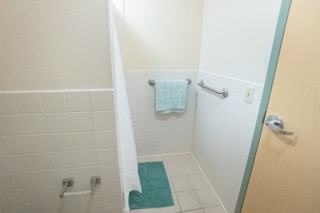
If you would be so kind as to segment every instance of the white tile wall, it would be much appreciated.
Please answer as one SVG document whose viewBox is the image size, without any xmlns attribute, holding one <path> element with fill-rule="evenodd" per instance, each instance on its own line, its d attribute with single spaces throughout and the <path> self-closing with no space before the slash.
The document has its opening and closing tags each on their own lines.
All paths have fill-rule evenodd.
<svg viewBox="0 0 320 213">
<path fill-rule="evenodd" d="M 116 135 L 113 100 L 113 90 L 92 90 L 85 91 L 12 92 L 0 93 L 0 213 L 105 213 L 118 213 L 122 212 Z M 58 197 L 61 185 L 61 179 L 67 177 L 74 177 L 75 185 L 71 191 L 89 190 L 89 177 L 98 175 L 102 177 L 102 183 L 97 188 L 97 193 L 92 197 L 86 196 L 61 200 Z"/>
<path fill-rule="evenodd" d="M 229 96 L 225 99 L 206 90 L 199 88 L 197 90 L 197 107 L 196 126 L 195 141 L 191 152 L 194 154 L 219 197 L 229 212 L 233 212 L 236 204 L 237 196 L 239 192 L 250 147 L 258 112 L 263 89 L 262 85 L 218 75 L 202 71 L 199 72 L 198 80 L 204 80 L 205 85 L 218 89 L 226 87 L 229 91 Z M 244 102 L 245 87 L 255 87 L 253 102 L 252 105 Z"/>
<path fill-rule="evenodd" d="M 21 114 L 20 117 L 24 131 L 25 134 L 32 134 L 47 133 L 48 131 L 48 127 L 46 124 L 46 120 L 44 114 Z"/>
<path fill-rule="evenodd" d="M 1 104 L 0 105 L 0 114 L 14 114 L 18 113 L 18 111 L 14 96 L 14 94 L 0 94 L 0 100 L 2 100 Z"/>
<path fill-rule="evenodd" d="M 7 137 L 2 137 L 2 144 L 4 149 L 7 154 L 20 154 L 27 153 L 28 151 L 27 143 L 24 136 L 5 136 Z"/>
<path fill-rule="evenodd" d="M 89 92 L 67 92 L 66 95 L 67 99 L 67 103 L 69 111 L 75 112 L 80 111 L 78 112 L 85 111 L 90 111 L 91 107 L 90 106 L 90 101 Z"/>
<path fill-rule="evenodd" d="M 43 110 L 39 93 L 17 93 L 15 94 L 16 102 L 17 106 L 19 110 L 19 113 L 23 114 L 26 113 L 42 113 L 43 111 Z"/>
<path fill-rule="evenodd" d="M 23 130 L 21 121 L 19 116 L 17 115 L 1 115 L 0 118 L 0 135 L 16 135 L 23 134 L 24 132 Z"/>
<path fill-rule="evenodd" d="M 178 153 L 190 151 L 194 136 L 194 127 L 196 104 L 196 99 L 197 71 L 153 71 L 148 70 L 136 71 L 130 70 L 125 73 L 126 77 L 127 90 L 132 118 L 134 132 L 138 155 L 141 156 L 159 154 Z M 188 100 L 186 113 L 182 114 L 178 114 L 174 113 L 170 114 L 161 114 L 155 111 L 155 102 L 154 87 L 148 84 L 148 79 L 187 79 L 187 78 L 191 79 L 192 83 L 188 88 Z"/>
<path fill-rule="evenodd" d="M 65 93 L 59 92 L 52 92 L 48 93 L 42 93 L 41 96 L 42 104 L 44 111 L 50 113 L 59 112 L 63 112 L 67 111 L 66 104 Z"/>
</svg>

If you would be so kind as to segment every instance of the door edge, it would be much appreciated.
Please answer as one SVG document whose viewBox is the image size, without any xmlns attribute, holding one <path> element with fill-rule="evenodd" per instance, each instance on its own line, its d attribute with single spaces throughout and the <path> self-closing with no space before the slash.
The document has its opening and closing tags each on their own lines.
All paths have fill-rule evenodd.
<svg viewBox="0 0 320 213">
<path fill-rule="evenodd" d="M 235 213 L 240 213 L 244 202 L 246 193 L 255 159 L 259 143 L 263 125 L 264 121 L 264 116 L 267 109 L 272 88 L 277 66 L 281 48 L 286 26 L 291 4 L 292 0 L 283 0 L 281 6 L 273 43 L 267 74 L 266 78 L 262 97 L 258 115 L 255 128 L 253 137 L 247 162 L 240 190 L 238 197 L 236 206 Z"/>
</svg>

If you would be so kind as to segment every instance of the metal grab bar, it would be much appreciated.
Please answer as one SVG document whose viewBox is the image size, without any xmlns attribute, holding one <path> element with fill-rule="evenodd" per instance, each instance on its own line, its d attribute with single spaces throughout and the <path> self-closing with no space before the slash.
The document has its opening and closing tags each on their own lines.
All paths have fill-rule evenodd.
<svg viewBox="0 0 320 213">
<path fill-rule="evenodd" d="M 66 191 L 68 187 L 72 187 L 74 185 L 74 181 L 73 178 L 66 178 L 62 180 L 62 186 L 61 191 L 59 195 L 59 198 L 62 199 L 64 195 L 64 194 Z"/>
<path fill-rule="evenodd" d="M 148 82 L 149 85 L 151 86 L 155 85 L 155 80 L 151 79 L 149 79 Z M 190 80 L 192 79 L 186 79 L 187 82 L 188 80 L 188 85 L 190 85 L 192 81 Z"/>
<path fill-rule="evenodd" d="M 101 178 L 98 176 L 93 176 L 93 178 L 92 176 L 90 180 L 91 184 L 91 195 L 94 195 L 95 190 L 96 186 L 96 185 L 101 183 Z"/>
<path fill-rule="evenodd" d="M 95 190 L 96 186 L 96 185 L 101 183 L 101 178 L 98 176 L 92 176 L 90 179 L 91 186 L 91 190 L 84 191 L 72 192 L 66 192 L 68 187 L 72 187 L 74 185 L 74 181 L 73 178 L 66 178 L 62 180 L 62 186 L 61 191 L 59 195 L 60 199 L 61 199 L 65 196 L 74 196 L 85 195 L 89 194 L 94 195 Z"/>
<path fill-rule="evenodd" d="M 219 91 L 209 87 L 205 85 L 204 84 L 203 80 L 201 80 L 198 84 L 199 86 L 215 93 L 220 94 L 224 97 L 226 97 L 224 98 L 228 97 L 228 90 L 225 88 L 222 89 L 222 91 Z"/>
</svg>

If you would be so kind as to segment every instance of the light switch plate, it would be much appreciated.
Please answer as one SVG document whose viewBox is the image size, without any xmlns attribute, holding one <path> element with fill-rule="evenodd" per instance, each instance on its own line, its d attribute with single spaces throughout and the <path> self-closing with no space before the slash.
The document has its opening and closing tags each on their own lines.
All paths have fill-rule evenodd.
<svg viewBox="0 0 320 213">
<path fill-rule="evenodd" d="M 254 92 L 255 88 L 250 87 L 246 87 L 245 95 L 244 97 L 244 101 L 250 104 L 252 104 Z"/>
</svg>

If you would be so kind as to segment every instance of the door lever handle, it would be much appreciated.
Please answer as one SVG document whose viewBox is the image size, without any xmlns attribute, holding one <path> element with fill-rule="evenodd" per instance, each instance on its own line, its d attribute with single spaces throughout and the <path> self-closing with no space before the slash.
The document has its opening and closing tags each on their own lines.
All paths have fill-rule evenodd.
<svg viewBox="0 0 320 213">
<path fill-rule="evenodd" d="M 274 115 L 270 115 L 267 119 L 265 123 L 271 130 L 277 134 L 286 135 L 293 135 L 294 133 L 295 132 L 291 132 L 283 130 L 283 120 L 279 117 Z"/>
</svg>

